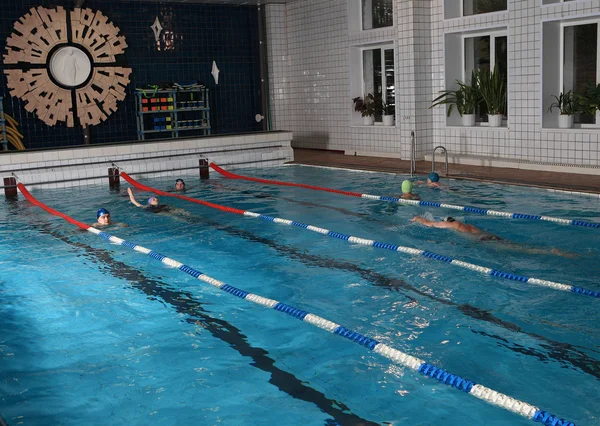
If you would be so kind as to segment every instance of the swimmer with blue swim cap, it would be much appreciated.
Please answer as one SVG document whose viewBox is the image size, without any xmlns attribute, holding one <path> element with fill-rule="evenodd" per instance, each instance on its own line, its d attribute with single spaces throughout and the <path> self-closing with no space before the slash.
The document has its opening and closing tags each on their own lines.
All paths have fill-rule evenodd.
<svg viewBox="0 0 600 426">
<path fill-rule="evenodd" d="M 101 226 L 109 225 L 111 221 L 109 211 L 104 208 L 100 208 L 97 212 L 97 225 L 103 225 Z"/>
<path fill-rule="evenodd" d="M 439 184 L 440 179 L 440 175 L 435 172 L 431 172 L 428 176 L 426 182 L 424 181 L 417 181 L 414 183 L 421 184 L 427 184 L 428 187 L 435 188 L 440 188 L 441 186 L 440 182 Z"/>
<path fill-rule="evenodd" d="M 399 198 L 405 199 L 409 199 L 420 200 L 420 197 L 417 195 L 412 193 L 413 186 L 412 182 L 408 180 L 404 180 L 402 183 L 402 194 Z"/>
</svg>

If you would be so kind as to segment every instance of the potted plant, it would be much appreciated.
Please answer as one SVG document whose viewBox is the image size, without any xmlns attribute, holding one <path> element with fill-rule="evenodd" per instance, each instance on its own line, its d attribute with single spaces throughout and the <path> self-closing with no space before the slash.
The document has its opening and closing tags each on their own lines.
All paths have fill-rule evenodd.
<svg viewBox="0 0 600 426">
<path fill-rule="evenodd" d="M 388 103 L 383 100 L 381 100 L 381 112 L 383 124 L 385 126 L 392 126 L 394 125 L 395 113 L 395 105 L 393 104 Z"/>
<path fill-rule="evenodd" d="M 502 123 L 502 119 L 506 108 L 507 96 L 506 86 L 504 77 L 499 71 L 496 65 L 493 71 L 479 69 L 476 74 L 477 83 L 481 96 L 487 107 L 488 117 L 488 124 L 492 127 L 500 127 Z"/>
<path fill-rule="evenodd" d="M 369 92 L 364 98 L 358 97 L 353 99 L 354 106 L 354 110 L 361 113 L 361 115 L 363 118 L 363 125 L 374 125 L 374 116 L 376 112 L 377 107 L 377 103 L 375 98 L 373 94 Z"/>
<path fill-rule="evenodd" d="M 449 105 L 447 112 L 449 118 L 455 106 L 462 119 L 463 126 L 474 126 L 475 122 L 475 111 L 481 100 L 481 95 L 478 89 L 476 76 L 472 72 L 471 85 L 456 79 L 457 89 L 440 91 L 438 97 L 433 100 L 430 108 L 441 105 Z"/>
<path fill-rule="evenodd" d="M 573 117 L 574 115 L 584 111 L 584 107 L 580 104 L 580 98 L 571 91 L 569 91 L 565 93 L 561 93 L 557 96 L 553 95 L 556 101 L 551 104 L 548 110 L 551 113 L 555 107 L 559 109 L 559 128 L 573 128 Z"/>
<path fill-rule="evenodd" d="M 586 91 L 584 95 L 575 94 L 575 95 L 579 102 L 580 110 L 579 112 L 584 114 L 595 115 L 597 110 L 600 110 L 600 84 L 596 85 L 589 82 L 587 84 Z"/>
</svg>

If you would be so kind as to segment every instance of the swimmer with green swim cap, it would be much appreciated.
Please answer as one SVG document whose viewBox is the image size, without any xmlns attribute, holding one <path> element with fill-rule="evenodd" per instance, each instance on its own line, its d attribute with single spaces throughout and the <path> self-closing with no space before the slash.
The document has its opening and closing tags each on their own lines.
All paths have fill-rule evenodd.
<svg viewBox="0 0 600 426">
<path fill-rule="evenodd" d="M 412 182 L 408 180 L 404 180 L 402 183 L 402 194 L 399 198 L 406 199 L 420 200 L 420 197 L 417 195 L 412 193 L 413 186 Z"/>
</svg>

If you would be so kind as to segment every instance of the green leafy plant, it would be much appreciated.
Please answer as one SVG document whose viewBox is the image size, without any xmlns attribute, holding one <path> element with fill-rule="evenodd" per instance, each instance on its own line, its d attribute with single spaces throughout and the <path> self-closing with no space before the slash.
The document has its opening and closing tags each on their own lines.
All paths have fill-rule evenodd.
<svg viewBox="0 0 600 426">
<path fill-rule="evenodd" d="M 487 107 L 487 111 L 488 115 L 493 115 L 504 114 L 506 110 L 507 96 L 507 92 L 505 76 L 500 73 L 497 66 L 495 66 L 493 71 L 478 69 L 476 72 L 477 85 L 481 94 L 481 96 Z"/>
<path fill-rule="evenodd" d="M 364 99 L 360 97 L 355 97 L 353 100 L 354 106 L 354 110 L 361 113 L 362 117 L 370 117 L 376 114 L 378 107 L 378 103 L 376 99 L 372 93 L 368 93 L 370 94 L 365 95 Z"/>
<path fill-rule="evenodd" d="M 587 109 L 582 104 L 581 97 L 578 96 L 571 91 L 564 93 L 561 92 L 558 96 L 553 95 L 556 101 L 551 104 L 548 110 L 550 113 L 555 108 L 559 109 L 560 115 L 574 115 L 583 112 Z"/>
<path fill-rule="evenodd" d="M 597 110 L 600 110 L 600 84 L 596 85 L 589 82 L 587 84 L 585 95 L 575 94 L 575 97 L 578 99 L 581 110 L 580 112 L 592 115 L 594 115 Z"/>
<path fill-rule="evenodd" d="M 434 99 L 430 108 L 442 105 L 449 105 L 447 115 L 449 118 L 455 106 L 460 115 L 470 114 L 474 114 L 477 107 L 481 101 L 481 94 L 477 86 L 477 80 L 474 72 L 472 73 L 471 84 L 468 84 L 456 79 L 457 89 L 440 91 L 439 96 Z"/>
</svg>

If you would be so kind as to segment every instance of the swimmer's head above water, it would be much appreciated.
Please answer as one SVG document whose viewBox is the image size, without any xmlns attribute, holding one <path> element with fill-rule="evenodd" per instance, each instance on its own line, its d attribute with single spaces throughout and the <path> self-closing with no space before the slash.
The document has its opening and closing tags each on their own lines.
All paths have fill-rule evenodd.
<svg viewBox="0 0 600 426">
<path fill-rule="evenodd" d="M 154 206 L 159 205 L 159 201 L 158 197 L 154 196 L 152 196 L 148 198 L 147 204 L 150 205 Z"/>
<path fill-rule="evenodd" d="M 433 183 L 439 182 L 440 177 L 439 176 L 437 173 L 433 172 L 428 175 L 428 180 L 431 182 L 435 182 Z"/>
<path fill-rule="evenodd" d="M 177 190 L 184 190 L 185 188 L 185 181 L 184 183 L 183 179 L 176 179 L 175 188 Z"/>
<path fill-rule="evenodd" d="M 402 183 L 402 193 L 404 194 L 411 193 L 412 191 L 413 186 L 412 182 L 408 180 L 404 180 Z"/>
<path fill-rule="evenodd" d="M 448 222 L 455 222 L 456 220 L 452 217 L 448 216 L 450 217 L 445 217 L 447 218 L 443 219 L 443 221 Z"/>
<path fill-rule="evenodd" d="M 110 215 L 109 211 L 104 208 L 100 208 L 97 212 L 97 220 L 99 224 L 103 224 L 103 225 L 111 223 L 110 222 Z"/>
</svg>

